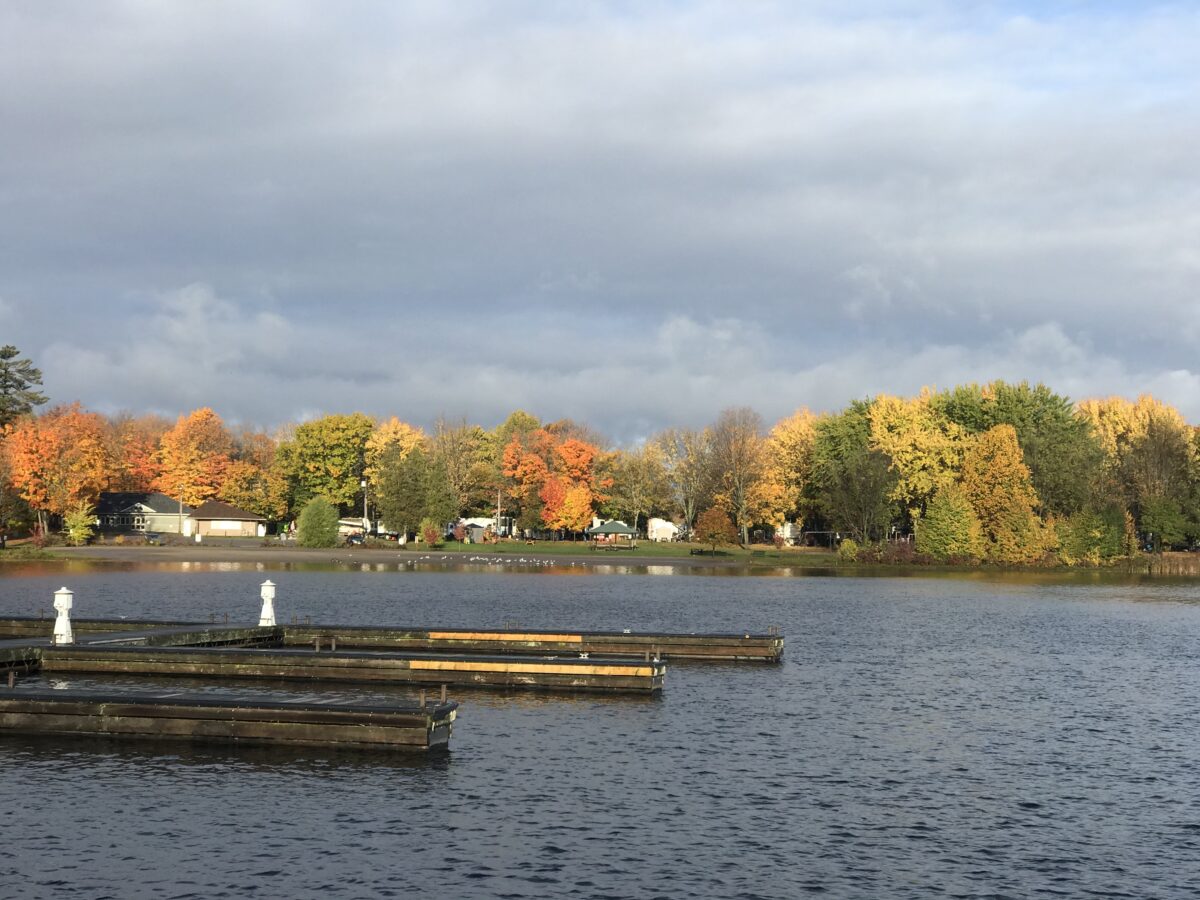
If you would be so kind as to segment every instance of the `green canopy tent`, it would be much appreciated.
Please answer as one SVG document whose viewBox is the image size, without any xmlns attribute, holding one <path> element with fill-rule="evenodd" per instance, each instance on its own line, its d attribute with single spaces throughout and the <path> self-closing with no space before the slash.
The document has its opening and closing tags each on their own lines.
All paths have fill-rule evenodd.
<svg viewBox="0 0 1200 900">
<path fill-rule="evenodd" d="M 593 537 L 605 537 L 622 536 L 632 538 L 637 534 L 636 530 L 622 522 L 615 520 L 609 520 L 586 530 L 587 535 Z"/>
</svg>

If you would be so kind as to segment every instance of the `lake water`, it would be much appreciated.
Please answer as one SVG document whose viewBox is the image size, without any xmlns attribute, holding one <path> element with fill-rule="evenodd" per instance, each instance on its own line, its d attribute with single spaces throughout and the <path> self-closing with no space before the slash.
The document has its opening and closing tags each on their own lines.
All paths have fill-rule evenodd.
<svg viewBox="0 0 1200 900">
<path fill-rule="evenodd" d="M 783 665 L 673 665 L 661 700 L 464 692 L 450 755 L 426 760 L 292 750 L 13 738 L 0 739 L 0 802 L 6 826 L 0 845 L 0 893 L 5 897 L 539 897 L 617 898 L 972 897 L 1195 897 L 1200 889 L 1200 583 L 1040 578 L 721 577 L 711 574 L 591 574 L 585 571 L 284 570 L 249 567 L 30 566 L 0 568 L 0 614 L 38 614 L 62 583 L 74 589 L 76 615 L 255 620 L 261 580 L 277 581 L 279 616 L 345 623 L 660 630 L 785 630 L 788 650 Z M 238 690 L 326 693 L 318 688 L 242 683 Z M 369 688 L 361 696 L 384 700 L 406 692 Z"/>
</svg>

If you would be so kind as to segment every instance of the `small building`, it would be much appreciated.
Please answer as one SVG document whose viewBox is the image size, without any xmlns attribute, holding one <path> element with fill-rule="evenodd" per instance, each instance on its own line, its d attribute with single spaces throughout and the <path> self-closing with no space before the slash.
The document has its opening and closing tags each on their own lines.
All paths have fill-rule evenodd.
<svg viewBox="0 0 1200 900">
<path fill-rule="evenodd" d="M 782 539 L 787 546 L 794 546 L 801 543 L 803 533 L 801 527 L 798 523 L 790 522 L 784 522 L 782 526 L 776 527 L 775 536 Z"/>
<path fill-rule="evenodd" d="M 679 526 L 672 522 L 659 518 L 650 518 L 647 522 L 646 532 L 648 540 L 659 542 L 669 542 L 677 540 L 680 532 Z"/>
<path fill-rule="evenodd" d="M 102 492 L 97 500 L 96 511 L 98 531 L 107 534 L 138 534 L 149 532 L 180 534 L 191 534 L 191 507 L 160 492 Z"/>
<path fill-rule="evenodd" d="M 246 511 L 219 500 L 208 500 L 193 511 L 191 517 L 196 522 L 196 533 L 202 536 L 227 537 L 261 537 L 266 535 L 266 520 L 262 517 Z"/>
</svg>

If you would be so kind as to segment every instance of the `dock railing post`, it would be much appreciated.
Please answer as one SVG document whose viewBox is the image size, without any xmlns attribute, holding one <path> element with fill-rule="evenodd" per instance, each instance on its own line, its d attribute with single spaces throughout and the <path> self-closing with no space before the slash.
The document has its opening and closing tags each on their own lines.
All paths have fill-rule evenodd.
<svg viewBox="0 0 1200 900">
<path fill-rule="evenodd" d="M 55 592 L 53 606 L 57 612 L 52 641 L 54 645 L 74 643 L 72 628 L 69 615 L 73 605 L 73 592 L 64 586 Z"/>
<path fill-rule="evenodd" d="M 272 581 L 268 579 L 262 583 L 260 593 L 262 604 L 259 623 L 259 627 L 273 627 L 277 624 L 274 606 L 274 601 L 276 593 L 276 587 Z"/>
</svg>

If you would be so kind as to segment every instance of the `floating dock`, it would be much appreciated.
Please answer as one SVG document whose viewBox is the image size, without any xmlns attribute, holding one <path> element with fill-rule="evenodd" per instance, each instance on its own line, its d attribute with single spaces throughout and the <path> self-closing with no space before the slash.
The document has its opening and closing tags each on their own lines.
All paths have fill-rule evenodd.
<svg viewBox="0 0 1200 900">
<path fill-rule="evenodd" d="M 293 623 L 280 625 L 284 646 L 315 646 L 319 640 L 325 647 L 336 641 L 338 647 L 375 650 L 420 651 L 457 654 L 510 654 L 533 655 L 564 654 L 612 657 L 653 658 L 672 660 L 761 662 L 778 663 L 784 652 L 784 636 L 776 633 L 669 633 L 597 631 L 565 631 L 506 629 L 476 629 L 343 626 Z M 109 619 L 72 619 L 77 635 L 201 627 L 203 623 Z M 48 637 L 53 629 L 53 619 L 12 617 L 0 619 L 0 637 Z"/>
<path fill-rule="evenodd" d="M 650 694 L 662 691 L 667 666 L 659 660 L 640 661 L 611 659 L 454 656 L 396 652 L 377 653 L 339 650 L 255 649 L 236 648 L 204 649 L 181 646 L 126 646 L 106 642 L 41 648 L 41 670 L 47 674 L 73 673 L 306 680 L 327 682 L 430 685 Z"/>
<path fill-rule="evenodd" d="M 331 703 L 261 701 L 175 693 L 151 694 L 111 694 L 0 688 L 0 733 L 108 736 L 126 738 L 164 739 L 250 743 L 281 743 L 322 747 L 424 752 L 448 747 L 458 704 L 452 701 L 402 707 Z"/>
</svg>

